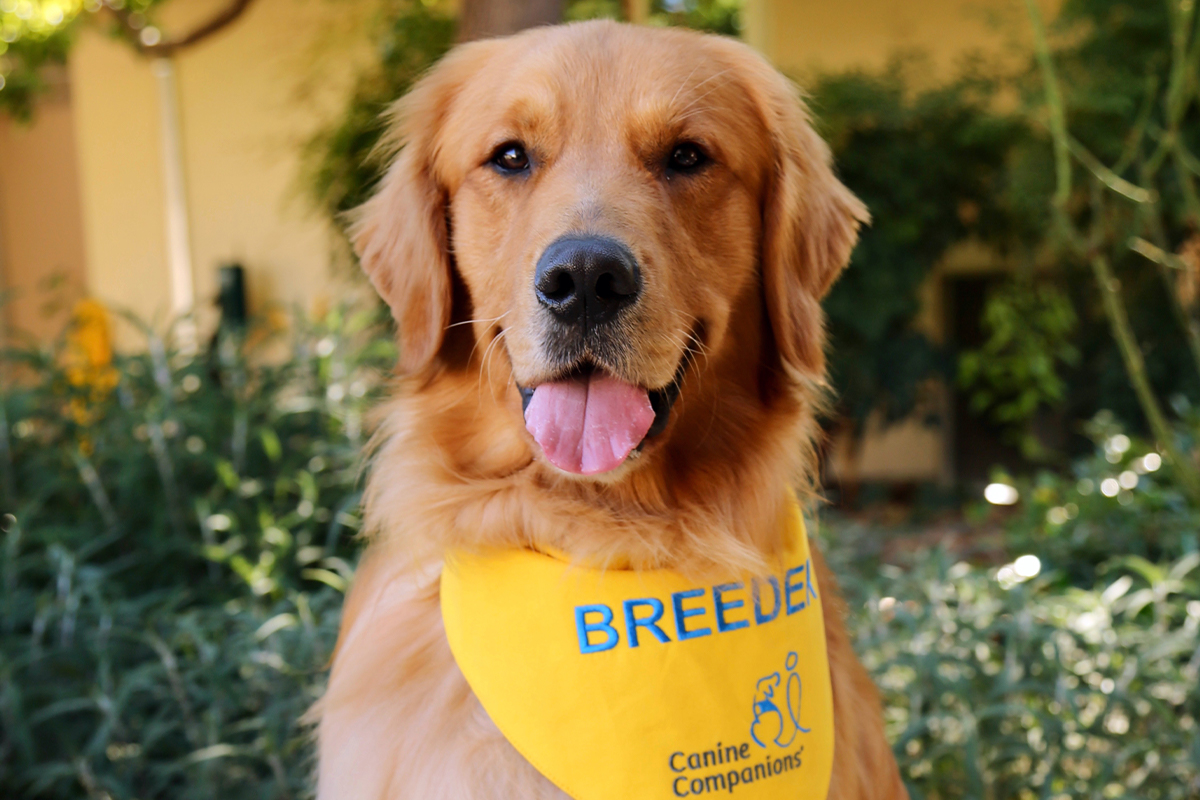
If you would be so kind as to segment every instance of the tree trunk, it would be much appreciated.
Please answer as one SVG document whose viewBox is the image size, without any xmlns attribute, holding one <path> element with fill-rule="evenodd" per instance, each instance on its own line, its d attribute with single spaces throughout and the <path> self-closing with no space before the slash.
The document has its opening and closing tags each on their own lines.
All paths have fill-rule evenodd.
<svg viewBox="0 0 1200 800">
<path fill-rule="evenodd" d="M 460 13 L 458 39 L 463 42 L 487 37 L 511 34 L 529 27 L 557 23 L 562 20 L 563 0 L 463 0 Z"/>
</svg>

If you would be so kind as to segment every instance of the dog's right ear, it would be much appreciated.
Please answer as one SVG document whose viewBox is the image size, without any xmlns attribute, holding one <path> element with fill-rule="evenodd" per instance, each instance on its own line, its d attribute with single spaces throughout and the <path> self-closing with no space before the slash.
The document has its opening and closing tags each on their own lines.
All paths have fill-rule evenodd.
<svg viewBox="0 0 1200 800">
<path fill-rule="evenodd" d="M 405 373 L 416 373 L 431 364 L 440 346 L 443 332 L 449 323 L 451 300 L 451 281 L 444 204 L 418 146 L 410 141 L 389 169 L 376 194 L 357 210 L 351 234 L 355 250 L 366 273 L 377 291 L 388 304 L 396 321 L 399 341 L 399 370 Z"/>
<path fill-rule="evenodd" d="M 350 237 L 364 271 L 391 310 L 398 328 L 400 373 L 415 374 L 434 364 L 452 316 L 451 249 L 447 226 L 447 193 L 438 178 L 435 156 L 445 120 L 457 91 L 476 68 L 483 52 L 477 44 L 457 48 L 414 86 L 392 109 L 393 130 L 387 142 L 399 151 L 372 198 L 353 212 Z"/>
</svg>

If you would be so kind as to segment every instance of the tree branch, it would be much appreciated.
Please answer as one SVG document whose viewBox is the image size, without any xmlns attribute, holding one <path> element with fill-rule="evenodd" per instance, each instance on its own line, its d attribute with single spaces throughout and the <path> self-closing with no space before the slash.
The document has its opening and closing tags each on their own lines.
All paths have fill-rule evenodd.
<svg viewBox="0 0 1200 800">
<path fill-rule="evenodd" d="M 477 39 L 512 34 L 527 28 L 562 22 L 564 0 L 463 0 L 460 6 L 458 37 L 460 42 L 472 41 Z"/>
<path fill-rule="evenodd" d="M 1098 242 L 1088 248 L 1087 254 L 1113 336 L 1118 345 L 1128 377 L 1155 439 L 1174 471 L 1181 487 L 1193 504 L 1200 506 L 1200 469 L 1176 447 L 1174 435 L 1148 378 L 1143 354 L 1128 319 L 1119 284 L 1107 259 L 1097 248 Z M 1064 105 L 1043 23 L 1035 0 L 1026 0 L 1028 15 L 1033 28 L 1036 53 L 1043 80 L 1056 166 L 1056 188 L 1051 209 L 1059 227 L 1078 248 L 1079 236 L 1071 221 L 1067 206 L 1071 191 L 1071 141 L 1065 121 Z M 1095 183 L 1093 202 L 1098 233 L 1102 229 L 1099 185 Z M 1173 76 L 1173 86 L 1178 86 L 1182 76 Z M 1179 95 L 1168 92 L 1168 98 Z M 1177 103 L 1176 109 L 1187 106 Z M 1176 51 L 1184 49 L 1177 44 Z"/>
<path fill-rule="evenodd" d="M 1056 189 L 1053 199 L 1054 207 L 1064 212 L 1071 193 L 1071 173 L 1069 148 L 1063 101 L 1059 88 L 1055 69 L 1040 12 L 1034 0 L 1025 0 L 1034 35 L 1036 56 L 1041 70 L 1050 118 L 1049 127 L 1052 137 L 1056 176 Z"/>
<path fill-rule="evenodd" d="M 1186 262 L 1178 256 L 1168 252 L 1141 237 L 1134 237 L 1129 240 L 1129 248 L 1135 252 L 1156 263 L 1171 269 L 1184 270 L 1188 268 Z"/>
<path fill-rule="evenodd" d="M 1104 256 L 1096 253 L 1090 260 L 1096 282 L 1100 289 L 1104 306 L 1114 337 L 1117 342 L 1131 383 L 1154 436 L 1163 452 L 1174 467 L 1177 479 L 1194 503 L 1200 504 L 1200 476 L 1195 467 L 1175 445 L 1174 436 L 1149 381 L 1142 352 L 1135 339 L 1120 292 L 1120 286 Z"/>
<path fill-rule="evenodd" d="M 184 35 L 174 38 L 167 38 L 148 44 L 143 37 L 143 32 L 147 27 L 134 24 L 132 12 L 126 7 L 120 9 L 109 7 L 120 25 L 124 34 L 143 55 L 154 57 L 168 57 L 201 41 L 222 30 L 235 21 L 244 13 L 255 0 L 231 0 L 227 6 L 215 14 L 208 20 Z"/>
<path fill-rule="evenodd" d="M 1068 144 L 1069 152 L 1079 161 L 1099 180 L 1111 190 L 1137 203 L 1149 203 L 1153 198 L 1153 194 L 1149 191 L 1138 186 L 1123 178 L 1115 171 L 1108 168 L 1079 142 L 1073 137 L 1068 137 Z"/>
</svg>

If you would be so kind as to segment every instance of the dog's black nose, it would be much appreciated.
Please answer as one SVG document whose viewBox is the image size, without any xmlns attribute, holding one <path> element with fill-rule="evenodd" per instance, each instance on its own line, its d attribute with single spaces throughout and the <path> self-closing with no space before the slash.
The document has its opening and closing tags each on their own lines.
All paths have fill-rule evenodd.
<svg viewBox="0 0 1200 800">
<path fill-rule="evenodd" d="M 620 310 L 636 302 L 642 287 L 640 271 L 633 255 L 623 244 L 610 238 L 595 236 L 568 236 L 556 240 L 544 252 L 536 266 L 534 288 L 540 303 L 564 322 L 590 329 L 613 319 Z"/>
</svg>

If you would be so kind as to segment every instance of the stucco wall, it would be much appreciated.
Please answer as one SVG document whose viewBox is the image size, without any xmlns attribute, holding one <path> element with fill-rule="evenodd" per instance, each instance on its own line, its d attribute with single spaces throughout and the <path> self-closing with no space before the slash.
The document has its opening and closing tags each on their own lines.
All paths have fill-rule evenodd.
<svg viewBox="0 0 1200 800">
<path fill-rule="evenodd" d="M 937 80 L 953 74 L 963 57 L 973 52 L 1011 63 L 1029 57 L 1031 37 L 1023 3 L 1003 0 L 746 0 L 743 21 L 743 38 L 766 55 L 784 72 L 799 78 L 817 72 L 856 69 L 877 70 L 886 66 L 891 58 L 899 52 L 921 51 L 928 59 L 931 77 Z M 1048 18 L 1061 4 L 1061 0 L 1038 0 Z"/>
<path fill-rule="evenodd" d="M 302 144 L 316 128 L 334 117 L 347 96 L 354 74 L 369 52 L 362 17 L 376 7 L 373 0 L 257 0 L 244 17 L 212 39 L 182 53 L 175 59 L 185 187 L 197 306 L 209 308 L 216 292 L 217 266 L 234 259 L 246 266 L 252 311 L 268 302 L 306 307 L 329 297 L 333 286 L 329 267 L 336 240 L 329 225 L 309 208 L 297 179 Z M 74 94 L 89 289 L 96 297 L 161 323 L 170 315 L 170 291 L 166 251 L 163 156 L 158 93 L 150 62 L 121 43 L 88 31 L 71 55 L 70 73 Z M 219 3 L 200 1 L 165 6 L 179 12 L 163 21 L 165 30 L 185 30 Z"/>
<path fill-rule="evenodd" d="M 25 332 L 43 341 L 61 329 L 68 307 L 84 291 L 84 248 L 72 113 L 67 92 L 62 88 L 40 104 L 34 122 L 28 125 L 0 116 L 0 286 L 11 296 L 0 310 L 0 319 L 7 330 Z"/>
</svg>

